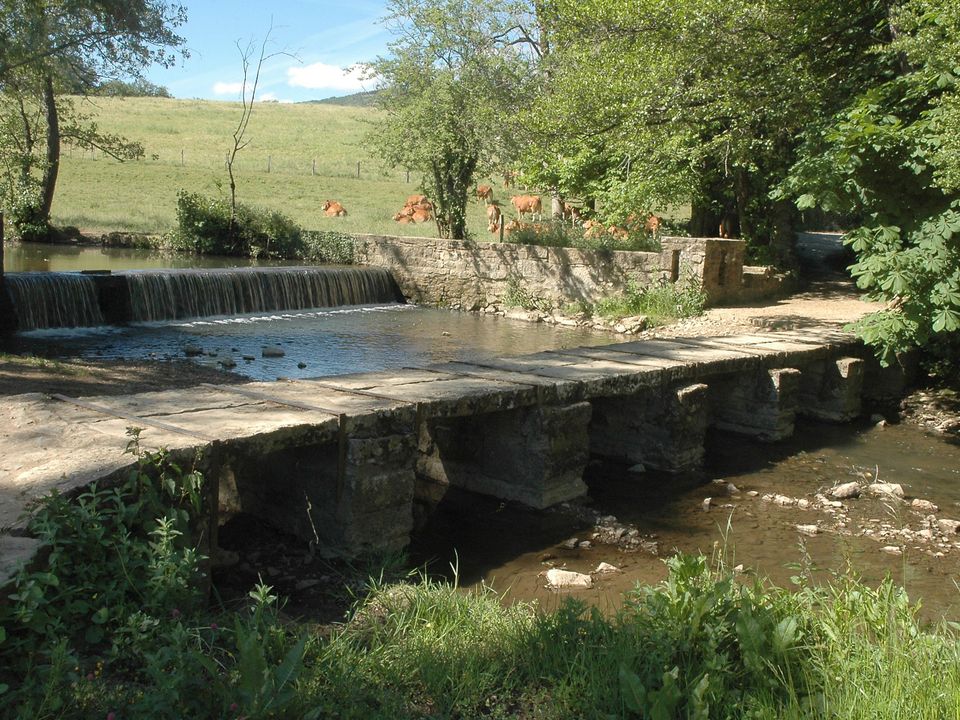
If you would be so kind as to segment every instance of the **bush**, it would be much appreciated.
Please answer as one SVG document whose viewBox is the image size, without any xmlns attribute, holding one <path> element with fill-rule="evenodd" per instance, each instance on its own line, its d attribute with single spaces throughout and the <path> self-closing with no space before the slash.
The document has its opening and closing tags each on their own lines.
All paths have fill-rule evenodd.
<svg viewBox="0 0 960 720">
<path fill-rule="evenodd" d="M 295 222 L 281 213 L 238 204 L 235 220 L 231 222 L 230 204 L 226 199 L 209 197 L 180 190 L 177 200 L 177 227 L 173 236 L 174 247 L 204 254 L 259 257 L 292 258 L 301 256 L 304 250 L 303 231 Z"/>
<path fill-rule="evenodd" d="M 699 316 L 705 311 L 706 295 L 700 283 L 691 278 L 686 283 L 674 283 L 662 282 L 652 287 L 642 287 L 631 283 L 621 296 L 602 300 L 596 304 L 596 313 L 603 316 L 619 318 L 638 315 L 646 315 L 653 324 L 662 324 L 671 320 Z"/>
<path fill-rule="evenodd" d="M 355 255 L 355 241 L 352 236 L 336 231 L 302 231 L 303 245 L 302 258 L 307 261 L 324 263 L 347 264 L 353 264 Z"/>
</svg>

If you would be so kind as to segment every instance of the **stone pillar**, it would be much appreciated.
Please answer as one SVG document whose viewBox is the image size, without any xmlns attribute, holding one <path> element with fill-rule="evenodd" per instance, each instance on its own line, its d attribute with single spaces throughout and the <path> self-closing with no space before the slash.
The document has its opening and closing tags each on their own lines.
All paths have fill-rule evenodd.
<svg viewBox="0 0 960 720">
<path fill-rule="evenodd" d="M 324 556 L 348 557 L 401 549 L 408 544 L 413 524 L 412 507 L 416 460 L 415 411 L 409 408 L 354 418 L 341 415 L 338 436 L 324 441 L 283 448 L 276 442 L 268 452 L 262 452 L 254 439 L 232 454 L 229 472 L 221 476 L 234 480 L 240 510 L 254 515 L 317 546 Z M 230 497 L 230 488 L 225 486 L 221 488 L 221 498 Z"/>
<path fill-rule="evenodd" d="M 819 420 L 831 422 L 847 422 L 861 415 L 861 397 L 863 386 L 865 363 L 861 358 L 846 357 L 834 360 L 827 360 L 805 367 L 802 374 L 801 383 L 799 412 L 804 415 Z"/>
<path fill-rule="evenodd" d="M 782 368 L 742 374 L 728 380 L 711 383 L 711 408 L 714 426 L 720 429 L 756 437 L 764 441 L 776 441 L 792 435 L 799 402 L 801 372 L 793 368 Z"/>
<path fill-rule="evenodd" d="M 643 390 L 632 396 L 596 398 L 591 401 L 594 409 L 590 430 L 591 452 L 605 457 L 668 472 L 680 472 L 700 468 L 704 452 L 704 438 L 708 422 L 707 384 L 693 384 L 680 387 L 662 386 Z"/>
<path fill-rule="evenodd" d="M 437 504 L 449 486 L 523 503 L 539 509 L 581 496 L 587 491 L 582 478 L 589 456 L 588 427 L 591 411 L 590 403 L 581 402 L 567 405 L 535 406 L 466 417 L 429 418 L 420 423 L 417 498 L 429 504 Z"/>
</svg>

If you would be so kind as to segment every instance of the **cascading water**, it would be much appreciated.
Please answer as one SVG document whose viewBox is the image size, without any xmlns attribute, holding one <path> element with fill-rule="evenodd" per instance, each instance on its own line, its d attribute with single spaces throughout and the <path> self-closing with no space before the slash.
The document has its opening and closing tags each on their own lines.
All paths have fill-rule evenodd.
<svg viewBox="0 0 960 720">
<path fill-rule="evenodd" d="M 97 285 L 92 277 L 71 273 L 26 272 L 6 274 L 5 280 L 17 317 L 17 327 L 21 330 L 51 328 L 84 327 L 102 325 L 104 321 L 98 301 Z"/>
<path fill-rule="evenodd" d="M 398 292 L 390 272 L 381 268 L 325 267 L 278 267 L 217 270 L 191 270 L 156 272 L 132 272 L 126 275 L 129 287 L 132 322 L 141 322 L 299 309 L 391 302 L 398 301 Z"/>
</svg>

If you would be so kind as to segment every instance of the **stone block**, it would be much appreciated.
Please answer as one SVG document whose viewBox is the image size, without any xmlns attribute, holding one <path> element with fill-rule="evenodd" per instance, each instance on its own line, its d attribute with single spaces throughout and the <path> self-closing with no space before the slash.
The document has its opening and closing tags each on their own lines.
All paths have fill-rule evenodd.
<svg viewBox="0 0 960 720">
<path fill-rule="evenodd" d="M 710 409 L 713 425 L 720 429 L 756 437 L 764 441 L 776 441 L 792 435 L 799 402 L 801 372 L 794 368 L 781 368 L 737 375 L 710 383 Z"/>
<path fill-rule="evenodd" d="M 844 358 L 813 363 L 803 368 L 800 391 L 799 411 L 802 415 L 819 420 L 831 422 L 847 422 L 860 415 L 865 363 L 861 358 L 843 357 Z"/>
</svg>

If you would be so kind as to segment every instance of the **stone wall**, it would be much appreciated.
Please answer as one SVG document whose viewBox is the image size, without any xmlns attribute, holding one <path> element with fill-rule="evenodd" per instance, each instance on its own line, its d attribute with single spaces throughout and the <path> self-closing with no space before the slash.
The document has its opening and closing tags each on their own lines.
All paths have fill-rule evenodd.
<svg viewBox="0 0 960 720">
<path fill-rule="evenodd" d="M 663 237 L 661 252 L 642 252 L 587 250 L 501 243 L 479 243 L 428 238 L 357 235 L 356 262 L 390 269 L 406 298 L 416 303 L 472 310 L 501 305 L 510 293 L 519 291 L 555 308 L 579 301 L 592 303 L 623 290 L 631 282 L 644 286 L 662 282 L 700 281 L 707 293 L 710 305 L 740 300 L 744 291 L 743 267 L 745 248 L 743 240 Z"/>
</svg>

